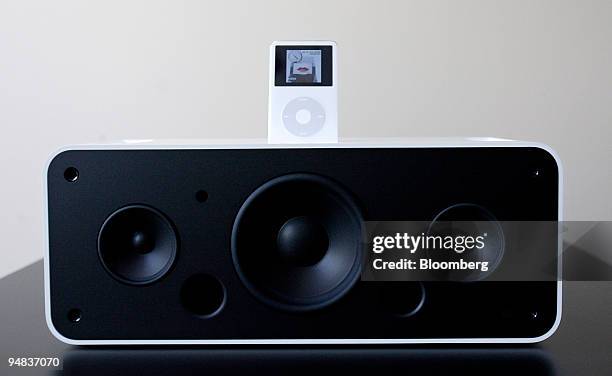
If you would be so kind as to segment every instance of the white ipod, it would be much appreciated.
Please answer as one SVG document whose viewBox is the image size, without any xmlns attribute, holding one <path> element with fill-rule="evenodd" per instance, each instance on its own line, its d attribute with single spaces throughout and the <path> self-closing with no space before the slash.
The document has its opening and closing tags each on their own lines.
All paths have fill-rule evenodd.
<svg viewBox="0 0 612 376">
<path fill-rule="evenodd" d="M 270 47 L 269 105 L 268 118 L 268 142 L 273 144 L 288 143 L 338 143 L 338 124 L 337 91 L 338 84 L 337 69 L 336 43 L 331 41 L 275 41 Z"/>
</svg>

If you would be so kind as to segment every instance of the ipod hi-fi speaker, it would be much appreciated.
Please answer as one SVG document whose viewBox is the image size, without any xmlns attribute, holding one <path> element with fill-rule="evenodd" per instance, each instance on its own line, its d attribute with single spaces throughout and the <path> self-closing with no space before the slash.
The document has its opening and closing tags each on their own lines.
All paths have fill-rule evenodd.
<svg viewBox="0 0 612 376">
<path fill-rule="evenodd" d="M 55 336 L 70 344 L 243 344 L 288 343 L 301 344 L 478 342 L 536 342 L 552 334 L 560 320 L 561 283 L 557 281 L 371 282 L 362 277 L 364 255 L 369 251 L 364 240 L 365 224 L 371 221 L 414 221 L 461 220 L 488 221 L 492 240 L 486 251 L 499 261 L 508 255 L 507 243 L 498 221 L 560 221 L 561 176 L 558 161 L 547 147 L 529 143 L 488 140 L 418 141 L 289 146 L 259 144 L 207 145 L 159 145 L 144 143 L 66 148 L 52 157 L 45 172 L 48 250 L 45 259 L 45 296 L 47 324 Z"/>
</svg>

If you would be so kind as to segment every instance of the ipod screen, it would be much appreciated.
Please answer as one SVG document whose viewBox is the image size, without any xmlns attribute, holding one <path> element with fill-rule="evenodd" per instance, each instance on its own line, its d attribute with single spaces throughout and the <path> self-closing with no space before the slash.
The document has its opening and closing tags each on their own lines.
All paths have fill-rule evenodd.
<svg viewBox="0 0 612 376">
<path fill-rule="evenodd" d="M 321 77 L 321 50 L 301 50 L 291 49 L 286 51 L 286 71 L 285 78 L 287 84 L 301 83 L 306 84 L 319 84 L 322 82 Z"/>
<path fill-rule="evenodd" d="M 275 48 L 274 65 L 274 86 L 333 86 L 333 53 L 332 46 L 318 45 L 277 45 Z"/>
</svg>

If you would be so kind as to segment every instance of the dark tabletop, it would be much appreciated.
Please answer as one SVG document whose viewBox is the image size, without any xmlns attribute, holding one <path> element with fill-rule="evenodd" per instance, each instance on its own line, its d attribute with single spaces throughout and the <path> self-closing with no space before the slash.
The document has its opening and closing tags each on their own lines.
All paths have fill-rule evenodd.
<svg viewBox="0 0 612 376">
<path fill-rule="evenodd" d="M 433 346 L 339 347 L 335 346 L 315 347 L 138 347 L 74 347 L 63 344 L 54 338 L 47 329 L 44 317 L 43 284 L 43 263 L 39 261 L 0 280 L 0 375 L 61 374 L 115 375 L 120 374 L 152 375 L 213 374 L 346 374 L 350 371 L 358 373 L 426 375 L 444 374 L 497 375 L 501 374 L 548 375 L 612 375 L 612 282 L 564 282 L 563 316 L 559 330 L 550 338 L 541 344 L 518 346 Z M 8 357 L 59 357 L 61 366 L 54 368 L 8 367 Z"/>
</svg>

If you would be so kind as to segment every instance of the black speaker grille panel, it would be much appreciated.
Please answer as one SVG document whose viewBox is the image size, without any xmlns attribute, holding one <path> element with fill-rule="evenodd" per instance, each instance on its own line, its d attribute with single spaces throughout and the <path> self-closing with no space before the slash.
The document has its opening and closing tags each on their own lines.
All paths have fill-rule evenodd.
<svg viewBox="0 0 612 376">
<path fill-rule="evenodd" d="M 263 303 L 249 292 L 236 273 L 231 254 L 231 234 L 236 215 L 249 195 L 268 180 L 288 174 L 305 173 L 329 177 L 350 191 L 366 220 L 431 220 L 444 209 L 458 203 L 472 203 L 486 208 L 500 221 L 523 220 L 558 220 L 558 168 L 553 157 L 542 149 L 526 147 L 472 148 L 372 148 L 185 150 L 76 150 L 62 152 L 53 159 L 47 172 L 51 319 L 56 329 L 64 336 L 74 339 L 203 339 L 374 338 L 491 338 L 535 337 L 548 331 L 556 317 L 556 282 L 424 283 L 426 297 L 419 311 L 409 316 L 393 314 L 379 304 L 382 286 L 359 281 L 346 296 L 325 308 L 308 312 L 287 312 Z M 109 275 L 98 258 L 97 243 L 98 233 L 106 218 L 118 209 L 133 204 L 147 205 L 165 214 L 175 227 L 180 243 L 172 269 L 158 281 L 142 286 L 126 285 Z M 211 275 L 222 283 L 226 294 L 222 309 L 210 317 L 196 316 L 181 303 L 181 289 L 188 278 L 199 274 Z M 69 183 L 64 177 L 65 170 L 71 166 L 79 170 L 78 180 Z M 81 320 L 76 323 L 68 320 L 68 311 L 81 310 Z M 204 203 L 195 199 L 199 190 L 209 194 Z M 531 312 L 538 312 L 537 320 L 532 319 Z"/>
</svg>

